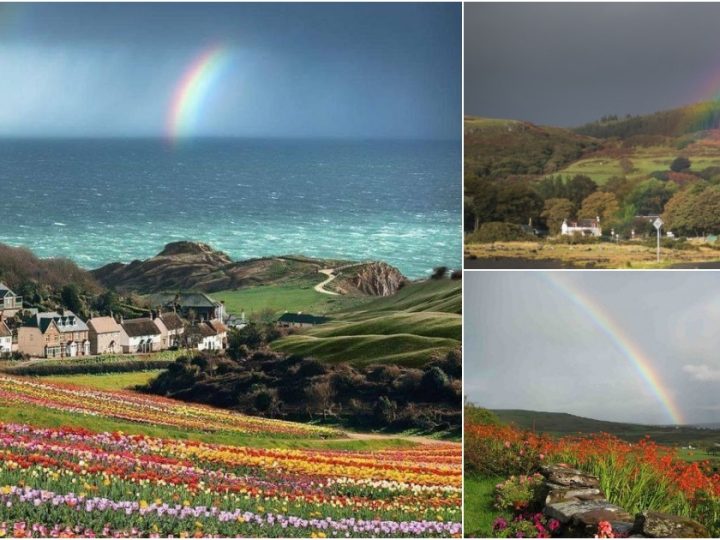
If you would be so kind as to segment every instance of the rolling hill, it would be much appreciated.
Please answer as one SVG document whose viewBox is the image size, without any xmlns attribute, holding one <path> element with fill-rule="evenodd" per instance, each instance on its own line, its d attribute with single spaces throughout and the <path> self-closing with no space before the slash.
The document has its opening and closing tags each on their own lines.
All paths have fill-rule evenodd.
<svg viewBox="0 0 720 540">
<path fill-rule="evenodd" d="M 358 365 L 363 365 L 382 362 L 408 366 L 421 366 L 443 353 L 461 347 L 461 281 L 444 279 L 410 283 L 393 296 L 374 299 L 349 309 L 332 313 L 333 321 L 281 339 L 271 344 L 274 350 L 305 356 L 310 356 L 329 363 L 348 362 Z"/>
<path fill-rule="evenodd" d="M 680 445 L 692 443 L 720 443 L 720 430 L 691 426 L 658 426 L 605 421 L 582 417 L 566 413 L 531 411 L 525 410 L 497 409 L 491 411 L 503 422 L 513 424 L 524 429 L 529 429 L 557 436 L 579 434 L 608 433 L 628 441 L 637 441 L 648 435 L 654 440 L 659 443 L 671 445 Z"/>
</svg>

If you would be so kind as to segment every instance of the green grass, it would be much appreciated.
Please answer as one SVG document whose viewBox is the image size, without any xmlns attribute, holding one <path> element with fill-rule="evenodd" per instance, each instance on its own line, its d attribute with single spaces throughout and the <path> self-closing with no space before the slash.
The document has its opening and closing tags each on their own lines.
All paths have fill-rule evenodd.
<svg viewBox="0 0 720 540">
<path fill-rule="evenodd" d="M 473 475 L 466 475 L 464 479 L 464 528 L 466 537 L 492 537 L 492 523 L 499 512 L 492 507 L 495 485 L 504 479 L 497 477 L 486 478 Z"/>
<path fill-rule="evenodd" d="M 20 423 L 49 428 L 68 427 L 84 428 L 96 432 L 108 432 L 121 431 L 128 434 L 141 434 L 146 436 L 199 441 L 209 443 L 268 448 L 295 448 L 353 450 L 379 450 L 387 448 L 412 447 L 415 443 L 399 438 L 375 439 L 362 440 L 350 439 L 323 440 L 319 439 L 286 439 L 260 435 L 248 435 L 232 432 L 206 432 L 170 427 L 135 423 L 112 418 L 57 411 L 25 404 L 21 407 L 17 407 L 0 404 L 0 417 L 3 422 Z"/>
<path fill-rule="evenodd" d="M 456 348 L 460 345 L 457 340 L 425 337 L 407 334 L 348 336 L 321 338 L 299 334 L 284 338 L 272 343 L 273 349 L 287 353 L 313 357 L 331 363 L 348 362 L 357 365 L 365 365 L 375 363 L 391 363 L 411 367 L 420 367 L 438 355 Z"/>
<path fill-rule="evenodd" d="M 320 325 L 309 330 L 304 334 L 316 337 L 328 337 L 400 334 L 410 334 L 420 336 L 453 339 L 459 341 L 461 337 L 461 316 L 456 314 L 437 312 L 420 312 L 416 313 L 396 312 L 381 315 L 373 314 L 359 320 L 341 321 Z"/>
<path fill-rule="evenodd" d="M 409 284 L 402 288 L 394 296 L 378 298 L 356 307 L 353 311 L 353 315 L 368 313 L 390 311 L 401 311 L 414 312 L 427 311 L 453 313 L 460 314 L 462 306 L 462 284 L 460 280 L 442 279 L 444 280 L 428 280 Z M 342 316 L 338 312 L 338 317 Z"/>
<path fill-rule="evenodd" d="M 301 311 L 316 314 L 325 314 L 340 309 L 344 309 L 367 302 L 368 298 L 333 296 L 317 292 L 313 287 L 325 279 L 325 275 L 319 274 L 316 281 L 305 280 L 289 283 L 257 286 L 234 290 L 220 291 L 211 295 L 219 301 L 224 301 L 228 312 L 237 315 L 244 311 L 247 317 L 253 318 L 266 310 L 278 315 L 287 311 L 294 312 Z"/>
<path fill-rule="evenodd" d="M 393 296 L 374 299 L 353 308 L 333 313 L 334 321 L 281 339 L 272 343 L 272 349 L 288 353 L 314 357 L 327 362 L 335 363 L 348 362 L 357 365 L 365 365 L 373 363 L 393 363 L 410 367 L 420 367 L 437 356 L 459 347 L 461 340 L 461 282 L 450 280 L 430 280 L 422 282 L 408 284 Z"/>
<path fill-rule="evenodd" d="M 116 373 L 98 374 L 60 375 L 40 377 L 44 381 L 72 384 L 103 390 L 117 390 L 132 389 L 137 386 L 146 384 L 151 379 L 163 372 L 163 370 L 149 370 L 144 371 Z"/>
</svg>

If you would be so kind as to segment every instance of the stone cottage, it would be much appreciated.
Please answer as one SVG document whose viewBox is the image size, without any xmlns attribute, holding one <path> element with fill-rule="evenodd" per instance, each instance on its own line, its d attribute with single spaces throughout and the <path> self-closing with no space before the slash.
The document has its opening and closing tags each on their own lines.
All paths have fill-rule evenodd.
<svg viewBox="0 0 720 540">
<path fill-rule="evenodd" d="M 120 336 L 122 329 L 113 317 L 106 316 L 91 318 L 88 322 L 90 345 L 91 354 L 97 355 L 106 354 L 113 354 L 122 352 L 120 341 Z"/>
</svg>

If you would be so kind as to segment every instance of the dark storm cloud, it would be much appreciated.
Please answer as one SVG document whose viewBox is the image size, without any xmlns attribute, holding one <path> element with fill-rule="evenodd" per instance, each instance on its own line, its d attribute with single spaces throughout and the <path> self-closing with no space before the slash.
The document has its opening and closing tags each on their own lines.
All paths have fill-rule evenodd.
<svg viewBox="0 0 720 540">
<path fill-rule="evenodd" d="M 459 4 L 153 3 L 39 4 L 0 4 L 0 135 L 162 135 L 174 89 L 190 63 L 207 47 L 218 43 L 232 52 L 232 62 L 212 89 L 197 124 L 198 135 L 337 136 L 366 137 L 459 138 L 461 127 L 461 9 Z"/>
<path fill-rule="evenodd" d="M 605 114 L 641 114 L 671 108 L 711 97 L 708 81 L 720 73 L 720 4 L 639 3 L 573 4 L 548 3 L 465 4 L 465 114 L 526 120 L 538 123 L 573 126 L 594 120 Z"/>
<path fill-rule="evenodd" d="M 720 360 L 717 354 L 717 329 L 720 324 L 720 275 L 716 272 L 640 272 L 634 271 L 594 272 L 469 272 L 464 277 L 465 305 L 474 308 L 465 310 L 464 333 L 464 392 L 472 402 L 493 409 L 523 409 L 569 413 L 598 419 L 654 424 L 672 423 L 662 395 L 669 396 L 684 423 L 715 423 L 720 411 Z M 654 373 L 654 381 L 648 378 L 647 373 Z"/>
</svg>

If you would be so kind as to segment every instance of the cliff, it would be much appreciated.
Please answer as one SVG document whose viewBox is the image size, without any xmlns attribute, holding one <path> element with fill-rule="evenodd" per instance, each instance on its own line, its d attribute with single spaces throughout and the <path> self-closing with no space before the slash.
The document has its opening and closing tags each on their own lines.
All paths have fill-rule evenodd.
<svg viewBox="0 0 720 540">
<path fill-rule="evenodd" d="M 320 269 L 331 268 L 342 268 L 332 286 L 345 294 L 384 296 L 394 294 L 406 279 L 396 268 L 381 262 L 356 264 L 350 261 L 318 259 L 301 256 L 266 257 L 235 262 L 226 254 L 202 243 L 183 241 L 167 244 L 159 254 L 145 260 L 136 260 L 129 263 L 111 263 L 90 272 L 102 285 L 122 291 L 132 291 L 147 293 L 182 289 L 211 292 L 255 285 L 280 283 L 303 278 L 321 281 Z"/>
</svg>

